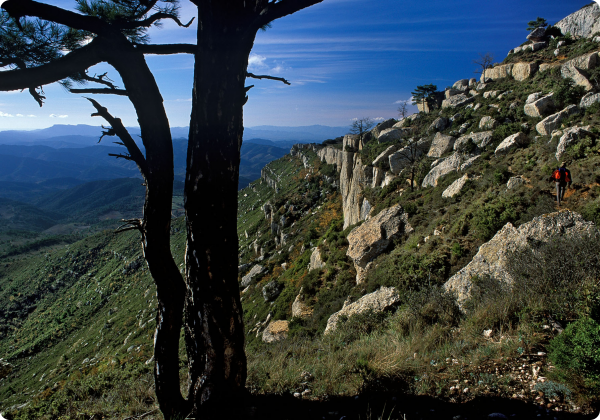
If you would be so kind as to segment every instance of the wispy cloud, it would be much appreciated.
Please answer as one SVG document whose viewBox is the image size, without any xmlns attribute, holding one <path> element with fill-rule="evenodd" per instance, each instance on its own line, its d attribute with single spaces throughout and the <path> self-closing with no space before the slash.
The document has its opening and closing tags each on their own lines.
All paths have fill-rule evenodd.
<svg viewBox="0 0 600 420">
<path fill-rule="evenodd" d="M 14 117 L 14 115 L 2 112 L 1 110 L 0 112 L 0 117 L 5 117 L 10 118 Z"/>
<path fill-rule="evenodd" d="M 50 114 L 49 117 L 52 118 L 60 118 L 65 119 L 63 118 L 68 118 L 68 115 L 62 115 L 54 114 Z"/>
<path fill-rule="evenodd" d="M 251 70 L 255 70 L 264 69 L 268 67 L 266 63 L 265 64 L 266 58 L 267 57 L 252 53 L 249 58 L 248 67 Z"/>
<path fill-rule="evenodd" d="M 413 98 L 412 95 L 409 99 L 405 100 L 398 100 L 392 103 L 395 104 L 403 104 L 401 103 L 411 104 L 413 102 Z"/>
</svg>

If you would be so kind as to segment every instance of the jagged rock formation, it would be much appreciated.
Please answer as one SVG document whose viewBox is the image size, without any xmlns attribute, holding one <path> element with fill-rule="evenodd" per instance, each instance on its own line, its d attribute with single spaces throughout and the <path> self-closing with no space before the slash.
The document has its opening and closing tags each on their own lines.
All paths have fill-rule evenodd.
<svg viewBox="0 0 600 420">
<path fill-rule="evenodd" d="M 472 261 L 447 281 L 443 286 L 446 290 L 455 294 L 458 302 L 461 307 L 470 296 L 474 284 L 472 279 L 476 277 L 480 278 L 487 277 L 498 280 L 510 285 L 514 280 L 508 270 L 508 264 L 507 257 L 514 251 L 520 248 L 530 248 L 535 250 L 545 243 L 560 239 L 563 243 L 568 243 L 569 238 L 600 234 L 593 222 L 586 222 L 581 215 L 568 211 L 562 211 L 537 217 L 516 229 L 511 223 L 506 224 L 490 241 L 482 245 Z"/>
<path fill-rule="evenodd" d="M 430 171 L 425 177 L 422 183 L 423 187 L 433 186 L 433 187 L 437 186 L 438 179 L 443 176 L 453 172 L 463 171 L 469 167 L 479 156 L 465 155 L 456 151 L 455 153 L 448 157 L 440 160 L 434 165 Z"/>
<path fill-rule="evenodd" d="M 579 106 L 583 109 L 587 108 L 595 104 L 596 103 L 600 103 L 600 93 L 595 94 L 591 92 L 588 92 L 581 100 Z"/>
<path fill-rule="evenodd" d="M 249 273 L 242 277 L 241 286 L 245 288 L 246 287 L 248 286 L 253 282 L 254 278 L 264 273 L 266 269 L 262 266 L 257 264 L 251 269 Z"/>
<path fill-rule="evenodd" d="M 318 248 L 319 247 L 314 247 L 310 258 L 310 262 L 308 268 L 309 271 L 321 269 L 325 267 L 325 263 L 322 261 L 320 252 Z"/>
<path fill-rule="evenodd" d="M 540 92 L 529 95 L 529 96 L 524 107 L 524 111 L 526 115 L 536 118 L 540 118 L 544 116 L 549 114 L 554 108 L 554 104 L 553 93 L 542 97 Z"/>
<path fill-rule="evenodd" d="M 514 149 L 526 145 L 528 141 L 528 137 L 523 133 L 519 132 L 512 135 L 503 140 L 498 146 L 495 151 L 495 155 L 498 157 L 507 154 Z"/>
<path fill-rule="evenodd" d="M 483 131 L 485 132 L 472 133 L 459 137 L 457 141 L 454 144 L 454 150 L 458 152 L 463 152 L 470 141 L 474 143 L 478 148 L 482 149 L 486 147 L 492 141 L 493 131 Z"/>
<path fill-rule="evenodd" d="M 460 178 L 455 181 L 442 193 L 442 197 L 445 198 L 451 198 L 457 195 L 458 195 L 469 179 L 467 173 Z"/>
<path fill-rule="evenodd" d="M 555 26 L 559 28 L 563 34 L 570 33 L 575 36 L 589 38 L 595 33 L 600 31 L 600 8 L 597 3 L 592 3 L 573 13 L 556 23 Z"/>
<path fill-rule="evenodd" d="M 400 298 L 397 290 L 392 287 L 382 287 L 378 290 L 362 297 L 357 301 L 349 304 L 344 304 L 343 308 L 329 317 L 326 328 L 324 332 L 325 335 L 334 332 L 341 317 L 349 317 L 371 311 L 376 313 L 378 312 L 382 312 L 392 307 L 400 301 Z"/>
<path fill-rule="evenodd" d="M 374 138 L 379 138 L 381 132 L 388 129 L 392 128 L 396 123 L 397 125 L 397 120 L 396 120 L 392 118 L 384 121 L 378 124 L 371 130 L 371 134 L 372 134 Z"/>
<path fill-rule="evenodd" d="M 302 297 L 303 288 L 301 288 L 299 292 L 292 305 L 292 317 L 304 319 L 310 318 L 313 313 L 313 309 L 308 306 L 304 301 Z"/>
<path fill-rule="evenodd" d="M 559 112 L 549 116 L 536 125 L 536 129 L 538 133 L 545 136 L 549 136 L 555 130 L 560 127 L 563 120 L 571 116 L 580 112 L 576 105 L 570 105 L 566 107 L 566 108 Z"/>
<path fill-rule="evenodd" d="M 263 332 L 262 337 L 262 341 L 266 343 L 271 343 L 284 340 L 286 339 L 289 331 L 289 321 L 281 320 L 273 321 L 267 326 Z"/>
<path fill-rule="evenodd" d="M 431 146 L 427 156 L 432 157 L 438 158 L 451 151 L 452 151 L 456 140 L 456 138 L 452 136 L 441 134 L 443 133 L 437 133 L 434 138 Z"/>
<path fill-rule="evenodd" d="M 356 280 L 358 285 L 364 281 L 371 261 L 381 254 L 389 247 L 393 240 L 411 232 L 413 229 L 408 222 L 408 216 L 399 204 L 382 211 L 377 215 L 351 231 L 348 237 L 349 246 L 347 254 L 353 261 L 357 272 L 357 276 Z"/>
<path fill-rule="evenodd" d="M 587 136 L 593 136 L 590 130 L 592 126 L 587 126 L 585 127 L 574 127 L 567 129 L 565 129 L 557 147 L 556 156 L 557 161 L 560 161 L 562 156 L 566 151 L 567 147 L 576 142 L 577 142 Z"/>
</svg>

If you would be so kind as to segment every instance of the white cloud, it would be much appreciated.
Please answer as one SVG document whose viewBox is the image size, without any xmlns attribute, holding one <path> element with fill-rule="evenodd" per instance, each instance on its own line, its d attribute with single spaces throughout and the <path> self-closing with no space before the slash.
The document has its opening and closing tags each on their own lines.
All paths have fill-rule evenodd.
<svg viewBox="0 0 600 420">
<path fill-rule="evenodd" d="M 248 68 L 252 70 L 255 69 L 263 69 L 267 67 L 265 63 L 266 57 L 256 54 L 252 53 L 249 58 L 248 67 Z"/>
<path fill-rule="evenodd" d="M 277 74 L 281 73 L 284 69 L 281 65 L 277 65 L 277 66 L 272 69 L 271 68 L 271 73 Z"/>
<path fill-rule="evenodd" d="M 68 115 L 64 115 L 50 114 L 49 117 L 52 118 L 68 118 Z"/>
<path fill-rule="evenodd" d="M 403 104 L 401 103 L 411 104 L 413 102 L 413 98 L 412 95 L 409 99 L 405 100 L 399 100 L 394 102 L 393 104 Z"/>
<path fill-rule="evenodd" d="M 24 115 L 20 114 L 16 114 L 16 117 L 24 117 Z"/>
<path fill-rule="evenodd" d="M 383 117 L 376 117 L 378 118 L 373 118 L 374 121 L 383 121 L 386 119 Z"/>
<path fill-rule="evenodd" d="M 5 113 L 1 111 L 0 112 L 0 117 L 6 117 L 10 118 L 15 117 L 11 114 Z"/>
<path fill-rule="evenodd" d="M 28 118 L 37 118 L 36 115 L 35 115 L 29 114 L 31 115 L 27 115 Z"/>
</svg>

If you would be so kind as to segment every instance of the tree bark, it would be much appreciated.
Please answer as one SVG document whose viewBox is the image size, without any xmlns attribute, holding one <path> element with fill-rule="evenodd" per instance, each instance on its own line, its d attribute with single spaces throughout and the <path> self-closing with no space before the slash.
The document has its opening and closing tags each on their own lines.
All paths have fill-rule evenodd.
<svg viewBox="0 0 600 420">
<path fill-rule="evenodd" d="M 187 289 L 185 315 L 186 340 L 189 360 L 189 394 L 193 402 L 193 417 L 205 419 L 230 418 L 244 418 L 241 410 L 247 371 L 244 340 L 243 315 L 237 278 L 238 253 L 237 222 L 237 194 L 240 154 L 243 132 L 243 106 L 246 102 L 245 83 L 248 59 L 254 40 L 255 32 L 246 38 L 239 35 L 245 28 L 238 26 L 235 18 L 223 19 L 214 12 L 200 7 L 197 57 L 211 57 L 195 61 L 194 84 L 185 187 L 185 204 L 187 229 L 186 274 Z"/>
<path fill-rule="evenodd" d="M 148 172 L 146 179 L 146 193 L 142 230 L 142 248 L 151 274 L 157 287 L 158 308 L 157 313 L 157 325 L 154 338 L 155 376 L 156 393 L 158 402 L 165 419 L 182 418 L 188 414 L 190 407 L 181 395 L 179 375 L 179 342 L 182 325 L 185 293 L 185 284 L 171 253 L 170 246 L 171 209 L 174 172 L 172 142 L 168 119 L 163 106 L 163 99 L 159 91 L 155 80 L 146 63 L 143 53 L 139 52 L 123 37 L 120 35 L 110 42 L 111 49 L 106 59 L 120 74 L 130 99 L 136 110 L 146 153 Z"/>
</svg>

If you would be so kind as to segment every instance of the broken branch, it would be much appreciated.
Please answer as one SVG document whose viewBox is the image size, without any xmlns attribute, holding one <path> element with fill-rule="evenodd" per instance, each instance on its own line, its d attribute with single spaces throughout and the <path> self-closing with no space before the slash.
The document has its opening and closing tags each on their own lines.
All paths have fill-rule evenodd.
<svg viewBox="0 0 600 420">
<path fill-rule="evenodd" d="M 267 79 L 271 80 L 280 81 L 286 84 L 287 85 L 291 85 L 291 83 L 287 80 L 283 78 L 266 75 L 255 75 L 252 73 L 247 72 L 247 77 L 253 78 L 256 79 Z"/>
</svg>

